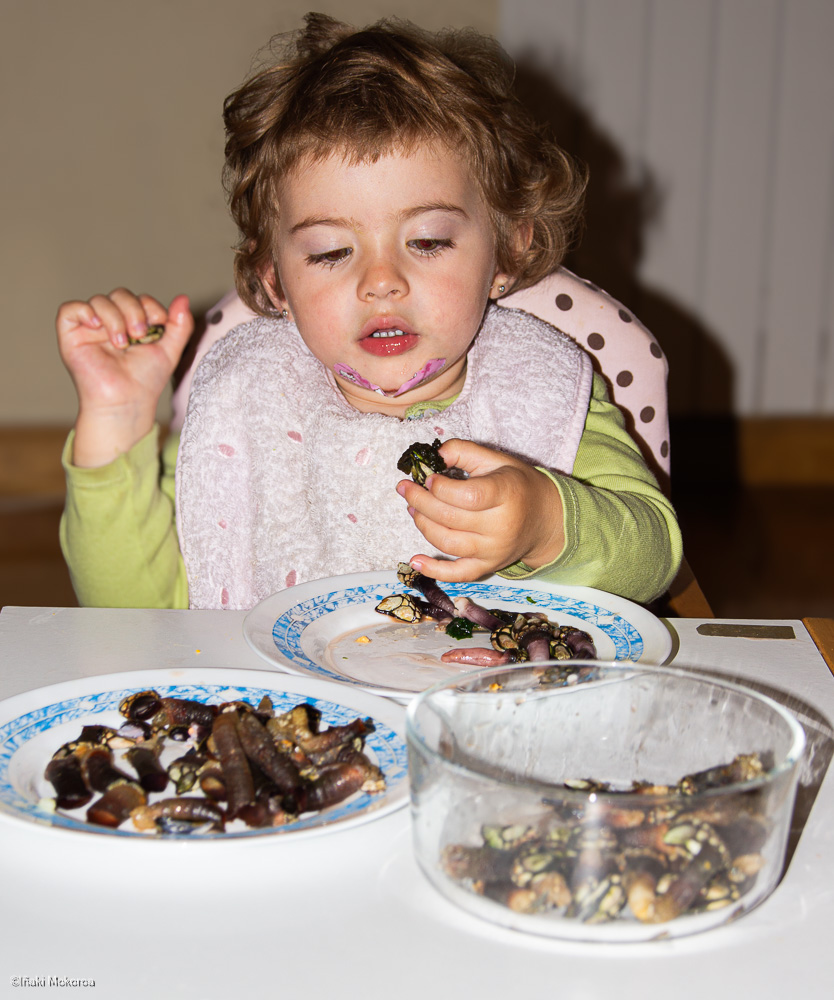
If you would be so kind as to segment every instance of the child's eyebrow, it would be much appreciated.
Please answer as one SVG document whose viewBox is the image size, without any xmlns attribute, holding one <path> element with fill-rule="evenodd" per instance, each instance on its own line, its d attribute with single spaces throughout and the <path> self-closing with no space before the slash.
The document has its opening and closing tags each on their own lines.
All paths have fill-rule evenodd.
<svg viewBox="0 0 834 1000">
<path fill-rule="evenodd" d="M 358 221 L 350 218 L 342 217 L 310 216 L 293 225 L 290 230 L 290 235 L 318 226 L 356 230 L 364 228 Z M 464 219 L 469 219 L 468 213 L 461 207 L 450 203 L 442 202 L 435 202 L 409 208 L 398 213 L 398 221 L 408 221 L 420 215 L 438 211 L 459 216 Z"/>
<path fill-rule="evenodd" d="M 409 220 L 419 215 L 439 211 L 457 215 L 464 219 L 469 219 L 468 213 L 461 207 L 450 203 L 442 202 L 437 202 L 416 206 L 400 213 L 400 218 L 404 221 Z"/>
</svg>

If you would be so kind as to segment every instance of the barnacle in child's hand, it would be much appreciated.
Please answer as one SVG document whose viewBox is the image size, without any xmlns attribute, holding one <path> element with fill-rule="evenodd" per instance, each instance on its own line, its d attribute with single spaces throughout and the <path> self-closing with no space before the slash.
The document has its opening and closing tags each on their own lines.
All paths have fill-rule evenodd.
<svg viewBox="0 0 834 1000">
<path fill-rule="evenodd" d="M 413 444 L 401 455 L 396 467 L 405 474 L 410 475 L 415 482 L 420 485 L 424 484 L 429 475 L 436 473 L 442 474 L 451 478 L 462 479 L 468 478 L 467 472 L 457 468 L 449 468 L 439 452 L 440 440 L 436 438 L 431 445 L 419 442 Z"/>
<path fill-rule="evenodd" d="M 413 443 L 402 455 L 397 464 L 398 469 L 407 475 L 411 476 L 414 481 L 420 485 L 424 484 L 427 477 L 434 473 L 443 473 L 446 469 L 446 463 L 439 453 L 440 440 L 436 438 L 432 445 L 419 442 Z"/>
<path fill-rule="evenodd" d="M 130 346 L 149 344 L 154 343 L 161 339 L 164 333 L 164 326 L 160 324 L 148 325 L 147 331 L 142 337 L 135 337 L 128 335 L 128 342 Z"/>
</svg>

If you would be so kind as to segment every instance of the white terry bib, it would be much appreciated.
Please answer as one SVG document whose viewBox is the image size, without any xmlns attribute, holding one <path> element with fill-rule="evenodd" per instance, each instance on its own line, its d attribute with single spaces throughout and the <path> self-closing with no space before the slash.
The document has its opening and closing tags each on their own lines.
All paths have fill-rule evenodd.
<svg viewBox="0 0 834 1000">
<path fill-rule="evenodd" d="M 491 306 L 468 356 L 466 383 L 458 399 L 444 411 L 410 421 L 352 409 L 338 390 L 332 376 L 307 348 L 293 323 L 280 319 L 258 319 L 234 329 L 205 355 L 194 377 L 178 455 L 176 491 L 177 523 L 192 608 L 248 609 L 275 592 L 298 583 L 347 573 L 392 569 L 418 552 L 441 556 L 418 531 L 394 487 L 404 476 L 396 467 L 400 455 L 411 443 L 463 438 L 516 455 L 529 463 L 570 474 L 586 419 L 592 381 L 591 360 L 567 335 L 523 312 Z"/>
</svg>

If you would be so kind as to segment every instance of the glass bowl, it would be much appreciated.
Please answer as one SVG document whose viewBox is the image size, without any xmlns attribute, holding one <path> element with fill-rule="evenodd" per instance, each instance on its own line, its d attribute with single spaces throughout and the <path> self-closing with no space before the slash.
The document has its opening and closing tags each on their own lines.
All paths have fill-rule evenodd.
<svg viewBox="0 0 834 1000">
<path fill-rule="evenodd" d="M 805 736 L 798 722 L 776 702 L 744 687 L 681 669 L 609 662 L 565 661 L 473 671 L 433 686 L 412 701 L 406 714 L 415 855 L 423 872 L 445 897 L 477 916 L 517 930 L 567 939 L 617 942 L 676 937 L 719 926 L 751 909 L 770 894 L 781 876 Z"/>
</svg>

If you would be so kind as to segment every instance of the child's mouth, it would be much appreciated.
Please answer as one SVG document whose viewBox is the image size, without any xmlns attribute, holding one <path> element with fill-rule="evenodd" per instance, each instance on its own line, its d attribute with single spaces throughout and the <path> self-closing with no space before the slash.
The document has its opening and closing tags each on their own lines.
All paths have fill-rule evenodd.
<svg viewBox="0 0 834 1000">
<path fill-rule="evenodd" d="M 368 353 L 377 356 L 390 356 L 402 354 L 414 347 L 419 338 L 398 328 L 376 330 L 359 341 L 360 347 Z"/>
</svg>

